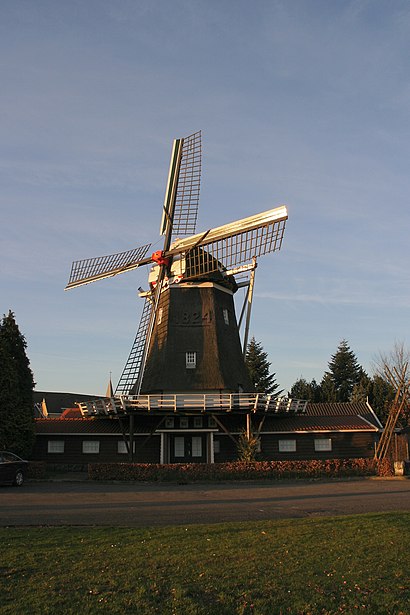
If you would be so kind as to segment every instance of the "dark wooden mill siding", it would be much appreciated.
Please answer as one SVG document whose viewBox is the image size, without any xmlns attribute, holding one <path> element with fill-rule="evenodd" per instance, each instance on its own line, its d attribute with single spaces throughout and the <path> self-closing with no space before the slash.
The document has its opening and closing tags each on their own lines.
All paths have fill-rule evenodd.
<svg viewBox="0 0 410 615">
<path fill-rule="evenodd" d="M 142 387 L 142 392 L 146 393 L 200 391 L 252 391 L 252 386 L 244 363 L 235 312 L 232 291 L 209 283 L 201 285 L 184 285 L 170 287 L 162 293 L 155 327 L 151 341 Z M 186 368 L 186 352 L 196 352 L 196 368 Z M 228 325 L 224 318 L 224 309 L 228 317 Z"/>
</svg>

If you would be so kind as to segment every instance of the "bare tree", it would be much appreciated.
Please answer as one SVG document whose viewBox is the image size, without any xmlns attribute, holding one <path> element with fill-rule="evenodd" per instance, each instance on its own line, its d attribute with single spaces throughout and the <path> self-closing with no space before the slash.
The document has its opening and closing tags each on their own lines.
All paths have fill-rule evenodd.
<svg viewBox="0 0 410 615">
<path fill-rule="evenodd" d="M 379 354 L 373 361 L 372 367 L 375 375 L 379 376 L 390 383 L 390 374 L 404 376 L 406 383 L 410 383 L 410 350 L 405 345 L 403 341 L 395 341 L 393 348 L 390 352 L 379 352 Z"/>
</svg>

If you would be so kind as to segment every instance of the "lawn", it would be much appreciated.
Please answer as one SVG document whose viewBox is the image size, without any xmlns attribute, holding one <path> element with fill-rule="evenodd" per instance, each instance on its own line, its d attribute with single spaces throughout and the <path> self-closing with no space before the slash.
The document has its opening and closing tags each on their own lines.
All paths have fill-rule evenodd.
<svg viewBox="0 0 410 615">
<path fill-rule="evenodd" d="M 385 615 L 410 614 L 410 513 L 389 513 L 344 517 L 270 521 L 142 529 L 81 527 L 0 528 L 0 614 L 6 615 L 123 613 L 193 615 L 218 615 L 251 614 L 255 615 L 365 613 Z"/>
</svg>

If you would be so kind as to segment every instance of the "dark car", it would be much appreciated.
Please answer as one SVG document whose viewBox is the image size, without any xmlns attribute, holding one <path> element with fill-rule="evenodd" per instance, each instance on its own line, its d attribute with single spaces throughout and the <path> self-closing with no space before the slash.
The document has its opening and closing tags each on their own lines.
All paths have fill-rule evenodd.
<svg viewBox="0 0 410 615">
<path fill-rule="evenodd" d="M 0 451 L 0 483 L 7 483 L 22 487 L 29 462 L 22 459 L 13 453 L 5 451 Z"/>
</svg>

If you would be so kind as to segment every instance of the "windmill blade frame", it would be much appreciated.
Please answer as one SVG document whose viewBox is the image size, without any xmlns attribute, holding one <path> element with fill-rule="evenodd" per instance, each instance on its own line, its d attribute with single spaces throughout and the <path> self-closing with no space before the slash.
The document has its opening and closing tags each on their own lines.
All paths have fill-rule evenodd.
<svg viewBox="0 0 410 615">
<path fill-rule="evenodd" d="M 145 352 L 149 325 L 152 317 L 153 305 L 152 297 L 146 297 L 137 332 L 129 355 L 115 390 L 115 395 L 129 395 L 136 383 L 139 379 L 139 375 Z"/>
<path fill-rule="evenodd" d="M 66 290 L 88 284 L 98 280 L 110 277 L 135 269 L 144 264 L 151 262 L 150 258 L 146 259 L 144 258 L 152 244 L 147 244 L 124 252 L 122 252 L 110 255 L 86 259 L 73 262 L 68 284 L 65 289 Z"/>
<path fill-rule="evenodd" d="M 170 254 L 185 254 L 186 270 L 185 278 L 193 278 L 202 276 L 218 270 L 231 268 L 251 261 L 255 258 L 280 249 L 288 216 L 286 207 L 283 205 L 277 208 L 236 221 L 184 239 L 178 240 L 171 246 Z"/>
</svg>

